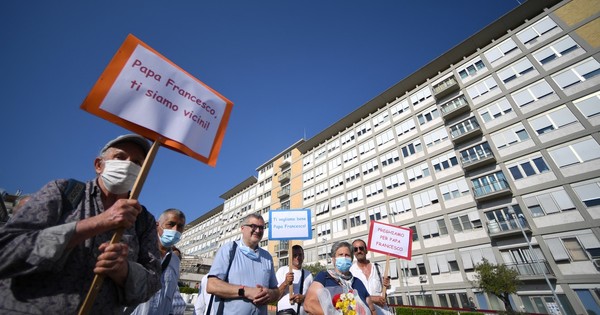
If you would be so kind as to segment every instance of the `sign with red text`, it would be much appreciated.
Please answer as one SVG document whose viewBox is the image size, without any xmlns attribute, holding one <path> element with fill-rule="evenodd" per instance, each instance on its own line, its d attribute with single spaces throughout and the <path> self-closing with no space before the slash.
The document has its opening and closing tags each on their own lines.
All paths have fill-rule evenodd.
<svg viewBox="0 0 600 315">
<path fill-rule="evenodd" d="M 130 34 L 115 55 L 80 107 L 89 112 L 155 141 L 159 141 L 162 145 L 183 153 L 210 165 L 215 166 L 231 111 L 233 103 L 182 69 L 135 37 Z"/>
<path fill-rule="evenodd" d="M 269 221 L 268 240 L 308 240 L 312 239 L 311 213 L 310 209 L 288 209 L 284 210 L 271 210 L 269 213 Z"/>
<path fill-rule="evenodd" d="M 408 260 L 411 260 L 412 252 L 412 229 L 401 227 L 375 221 L 371 221 L 371 224 L 368 239 L 368 249 L 372 251 Z"/>
</svg>

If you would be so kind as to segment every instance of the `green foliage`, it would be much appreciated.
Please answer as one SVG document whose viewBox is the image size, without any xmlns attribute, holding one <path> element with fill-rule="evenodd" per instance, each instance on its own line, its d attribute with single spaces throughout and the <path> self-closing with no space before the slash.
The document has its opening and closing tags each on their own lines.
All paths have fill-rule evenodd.
<svg viewBox="0 0 600 315">
<path fill-rule="evenodd" d="M 437 310 L 435 311 L 436 315 L 456 315 L 457 313 L 456 311 L 446 310 Z M 461 312 L 461 315 L 465 314 Z"/>
<path fill-rule="evenodd" d="M 503 301 L 507 312 L 514 313 L 509 299 L 510 294 L 516 293 L 521 282 L 518 278 L 519 274 L 516 270 L 510 268 L 503 264 L 493 264 L 484 259 L 482 263 L 476 265 L 474 269 L 476 273 L 473 285 L 485 292 L 493 294 Z"/>
<path fill-rule="evenodd" d="M 460 313 L 460 315 L 483 315 L 480 312 L 456 311 L 440 309 L 413 308 L 404 306 L 400 307 L 396 307 L 395 315 L 456 315 Z"/>
<path fill-rule="evenodd" d="M 180 293 L 184 293 L 189 294 L 198 293 L 199 291 L 199 289 L 197 288 L 193 288 L 185 286 L 179 288 Z"/>
<path fill-rule="evenodd" d="M 313 277 L 321 271 L 327 270 L 326 269 L 326 267 L 322 265 L 318 262 L 315 262 L 317 263 L 302 266 L 304 267 L 302 268 L 310 271 L 313 276 Z"/>
</svg>

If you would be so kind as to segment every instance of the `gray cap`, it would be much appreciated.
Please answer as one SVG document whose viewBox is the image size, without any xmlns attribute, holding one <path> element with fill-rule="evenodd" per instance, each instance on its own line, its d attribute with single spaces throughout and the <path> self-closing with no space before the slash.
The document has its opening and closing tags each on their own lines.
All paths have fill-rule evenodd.
<svg viewBox="0 0 600 315">
<path fill-rule="evenodd" d="M 122 135 L 110 141 L 104 146 L 100 152 L 100 154 L 104 153 L 107 149 L 114 146 L 119 143 L 126 142 L 132 142 L 138 145 L 143 151 L 145 156 L 147 155 L 150 149 L 150 143 L 145 138 L 140 136 L 136 134 L 128 134 L 126 135 Z"/>
</svg>

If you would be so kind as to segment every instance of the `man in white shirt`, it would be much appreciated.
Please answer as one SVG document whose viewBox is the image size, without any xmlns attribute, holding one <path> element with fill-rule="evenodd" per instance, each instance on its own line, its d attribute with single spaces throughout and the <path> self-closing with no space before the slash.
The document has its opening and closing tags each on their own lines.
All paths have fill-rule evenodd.
<svg viewBox="0 0 600 315">
<path fill-rule="evenodd" d="M 390 281 L 389 277 L 383 277 L 381 265 L 380 267 L 378 263 L 371 263 L 367 258 L 368 251 L 365 242 L 361 239 L 357 239 L 352 243 L 354 254 L 356 260 L 351 267 L 350 270 L 353 276 L 361 280 L 367 289 L 375 306 L 377 315 L 392 315 L 394 313 L 388 309 L 387 302 L 383 296 L 383 291 L 390 287 Z"/>
<path fill-rule="evenodd" d="M 277 270 L 276 275 L 279 287 L 283 290 L 285 290 L 281 298 L 278 302 L 277 311 L 283 314 L 294 314 L 292 313 L 283 313 L 284 310 L 293 310 L 297 314 L 307 315 L 302 304 L 303 304 L 306 293 L 313 280 L 313 277 L 309 270 L 302 269 L 304 254 L 303 248 L 299 245 L 294 245 L 292 248 L 292 261 L 293 283 L 293 294 L 290 296 L 288 285 L 281 285 L 288 280 L 286 280 L 286 276 L 289 272 L 289 266 L 282 266 Z"/>
</svg>

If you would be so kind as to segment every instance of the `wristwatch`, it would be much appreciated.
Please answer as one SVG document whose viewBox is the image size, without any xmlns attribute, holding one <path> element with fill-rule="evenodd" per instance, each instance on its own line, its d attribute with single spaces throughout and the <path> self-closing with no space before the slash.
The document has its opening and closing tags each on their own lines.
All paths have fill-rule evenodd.
<svg viewBox="0 0 600 315">
<path fill-rule="evenodd" d="M 245 295 L 245 291 L 244 286 L 241 286 L 238 290 L 238 296 L 243 298 Z"/>
</svg>

